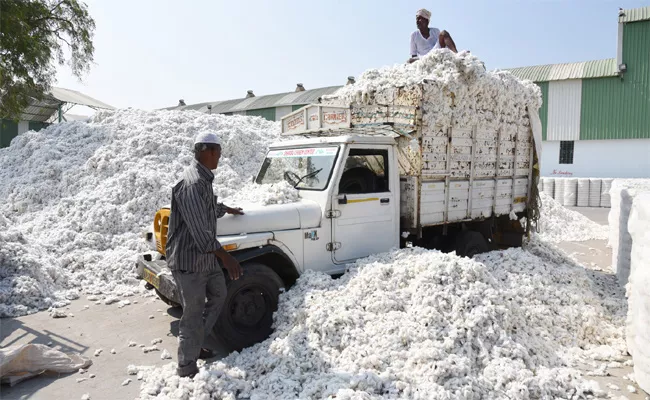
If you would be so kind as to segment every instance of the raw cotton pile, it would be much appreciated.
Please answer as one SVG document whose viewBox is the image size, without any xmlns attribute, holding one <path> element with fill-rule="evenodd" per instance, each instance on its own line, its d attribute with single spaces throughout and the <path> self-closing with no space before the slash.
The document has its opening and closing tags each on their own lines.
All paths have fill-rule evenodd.
<svg viewBox="0 0 650 400">
<path fill-rule="evenodd" d="M 432 51 L 416 63 L 367 70 L 357 79 L 355 84 L 344 86 L 331 96 L 325 96 L 324 101 L 332 104 L 369 103 L 389 104 L 393 102 L 398 92 L 411 92 L 415 98 L 423 96 L 425 102 L 424 117 L 425 123 L 432 128 L 437 125 L 445 127 L 451 126 L 452 120 L 456 126 L 469 127 L 477 125 L 485 128 L 499 126 L 504 123 L 520 125 L 523 121 L 526 107 L 537 111 L 542 104 L 541 92 L 538 86 L 529 81 L 523 82 L 509 72 L 488 72 L 480 60 L 469 52 L 454 53 L 445 49 Z M 417 86 L 424 83 L 424 94 Z"/>
<path fill-rule="evenodd" d="M 0 212 L 0 318 L 31 313 L 51 307 L 59 307 L 69 304 L 69 300 L 80 297 L 76 291 L 63 289 L 66 285 L 67 276 L 57 264 L 55 259 L 36 245 L 30 242 L 22 233 L 11 227 L 11 223 Z"/>
<path fill-rule="evenodd" d="M 128 295 L 139 289 L 133 275 L 135 254 L 142 249 L 141 231 L 150 225 L 156 210 L 170 201 L 171 188 L 193 158 L 192 149 L 193 138 L 199 131 L 208 130 L 216 132 L 223 140 L 223 154 L 215 179 L 215 192 L 222 198 L 232 196 L 242 188 L 258 170 L 270 142 L 278 140 L 279 124 L 254 117 L 211 115 L 195 112 L 121 110 L 99 113 L 88 123 L 77 122 L 57 124 L 39 132 L 28 132 L 15 138 L 9 148 L 0 149 L 0 210 L 10 222 L 11 228 L 33 247 L 22 252 L 16 247 L 4 259 L 1 270 L 8 271 L 1 283 L 4 315 L 19 315 L 28 311 L 20 304 L 29 304 L 28 309 L 47 308 L 56 296 L 50 294 L 59 289 L 83 289 L 86 293 Z M 25 280 L 20 275 L 37 277 L 40 292 L 29 291 L 31 297 L 25 298 L 13 282 Z M 9 240 L 23 240 L 14 234 Z"/>
<path fill-rule="evenodd" d="M 161 368 L 140 367 L 143 373 L 142 398 L 183 399 L 187 398 L 252 399 L 303 398 L 368 399 L 391 398 L 427 399 L 440 398 L 494 399 L 547 398 L 577 398 L 590 392 L 590 386 L 571 365 L 590 358 L 584 350 L 607 348 L 616 358 L 624 347 L 622 323 L 625 315 L 624 297 L 616 282 L 589 273 L 563 256 L 560 252 L 541 243 L 533 243 L 531 252 L 517 249 L 483 255 L 477 261 L 423 249 L 407 249 L 371 257 L 357 262 L 346 275 L 337 280 L 308 270 L 292 289 L 283 295 L 275 319 L 276 331 L 265 342 L 231 355 L 203 370 L 192 380 L 176 377 L 173 363 Z"/>
<path fill-rule="evenodd" d="M 612 267 L 619 279 L 621 285 L 626 285 L 630 272 L 630 263 L 632 240 L 628 227 L 628 222 L 634 199 L 637 193 L 644 191 L 650 191 L 650 180 L 646 179 L 615 179 L 609 192 L 611 200 L 611 208 L 608 217 L 609 225 L 611 228 L 609 234 L 609 244 L 612 248 Z"/>
<path fill-rule="evenodd" d="M 650 282 L 650 192 L 640 193 L 635 199 L 629 221 L 629 229 L 633 242 L 631 252 L 631 270 L 627 287 L 628 307 L 628 315 L 626 329 L 626 336 L 629 352 L 633 355 L 635 376 L 638 383 L 646 392 L 650 392 L 650 294 L 648 290 Z"/>
<path fill-rule="evenodd" d="M 564 207 L 556 200 L 544 193 L 540 193 L 541 202 L 541 206 L 540 210 L 541 214 L 538 225 L 539 235 L 542 239 L 552 242 L 557 243 L 564 241 L 582 241 L 594 239 L 606 240 L 608 236 L 608 227 L 597 223 L 577 212 Z"/>
<path fill-rule="evenodd" d="M 296 202 L 300 200 L 299 191 L 285 181 L 272 184 L 251 184 L 246 186 L 239 192 L 223 200 L 224 202 L 231 206 L 249 203 L 266 205 L 277 204 L 283 204 Z"/>
</svg>

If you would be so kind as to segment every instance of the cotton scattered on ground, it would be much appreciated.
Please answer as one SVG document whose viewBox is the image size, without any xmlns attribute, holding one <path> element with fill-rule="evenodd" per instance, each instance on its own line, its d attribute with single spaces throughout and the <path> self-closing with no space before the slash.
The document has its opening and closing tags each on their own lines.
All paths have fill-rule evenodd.
<svg viewBox="0 0 650 400">
<path fill-rule="evenodd" d="M 170 202 L 171 188 L 180 178 L 182 172 L 193 160 L 192 148 L 193 138 L 199 131 L 215 131 L 223 140 L 223 153 L 215 178 L 215 193 L 221 198 L 233 197 L 257 173 L 269 144 L 279 138 L 279 124 L 256 117 L 209 115 L 192 111 L 183 112 L 119 110 L 98 112 L 88 123 L 74 122 L 55 124 L 39 132 L 31 131 L 17 136 L 8 147 L 0 150 L 0 317 L 13 317 L 67 304 L 81 292 L 91 295 L 96 303 L 108 297 L 110 303 L 143 290 L 134 273 L 134 257 L 145 249 L 140 233 L 151 224 L 155 211 Z M 280 188 L 277 194 L 287 192 L 286 188 Z M 271 203 L 272 196 L 261 200 Z"/>
<path fill-rule="evenodd" d="M 160 349 L 155 345 L 148 347 L 143 347 L 143 353 L 148 353 L 156 351 L 160 351 Z"/>
<path fill-rule="evenodd" d="M 539 237 L 550 242 L 557 243 L 567 241 L 583 241 L 595 239 L 604 240 L 608 238 L 609 230 L 608 226 L 601 225 L 593 221 L 576 211 L 571 210 L 563 206 L 551 197 L 544 193 L 540 193 L 541 202 L 540 211 L 540 216 L 538 225 Z"/>
<path fill-rule="evenodd" d="M 335 280 L 324 274 L 307 271 L 290 291 L 282 295 L 275 321 L 275 331 L 268 340 L 203 368 L 193 381 L 176 375 L 174 362 L 160 368 L 141 368 L 143 375 L 141 398 L 165 397 L 170 399 L 211 397 L 224 399 L 327 398 L 347 399 L 396 398 L 426 399 L 437 398 L 556 398 L 593 394 L 593 385 L 574 368 L 579 364 L 599 365 L 594 357 L 610 354 L 617 359 L 624 354 L 623 323 L 625 316 L 625 298 L 613 277 L 586 270 L 552 246 L 534 239 L 527 248 L 487 253 L 474 260 L 422 249 L 405 249 L 360 260 L 341 279 Z M 129 373 L 136 374 L 139 369 L 130 365 Z"/>
</svg>

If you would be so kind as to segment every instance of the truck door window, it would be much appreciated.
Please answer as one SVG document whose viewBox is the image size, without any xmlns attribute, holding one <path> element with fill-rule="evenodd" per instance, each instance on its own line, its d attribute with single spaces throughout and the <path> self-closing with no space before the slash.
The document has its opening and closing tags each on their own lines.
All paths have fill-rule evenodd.
<svg viewBox="0 0 650 400">
<path fill-rule="evenodd" d="M 370 193 L 389 192 L 388 163 L 388 151 L 377 149 L 351 149 L 346 162 L 339 186 L 339 194 L 359 194 Z"/>
</svg>

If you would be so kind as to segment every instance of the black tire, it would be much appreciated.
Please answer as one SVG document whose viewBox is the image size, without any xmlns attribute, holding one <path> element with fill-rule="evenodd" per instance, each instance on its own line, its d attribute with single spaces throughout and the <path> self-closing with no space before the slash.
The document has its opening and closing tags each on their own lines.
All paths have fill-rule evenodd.
<svg viewBox="0 0 650 400">
<path fill-rule="evenodd" d="M 227 296 L 217 323 L 214 328 L 214 332 L 230 350 L 240 350 L 265 340 L 272 332 L 273 314 L 277 309 L 280 291 L 284 286 L 282 279 L 268 266 L 255 262 L 250 262 L 242 265 L 245 274 L 240 279 L 232 281 L 227 278 Z"/>
<path fill-rule="evenodd" d="M 339 190 L 339 194 L 364 193 L 371 193 L 375 191 L 376 175 L 369 169 L 362 167 L 356 167 L 348 170 L 343 173 L 340 181 Z"/>
<path fill-rule="evenodd" d="M 458 256 L 472 258 L 474 255 L 484 253 L 489 251 L 488 243 L 481 233 L 467 230 L 468 231 L 463 231 L 457 234 L 456 239 L 456 253 Z"/>
<path fill-rule="evenodd" d="M 181 305 L 171 300 L 165 296 L 157 289 L 155 289 L 155 291 L 158 296 L 162 301 L 168 305 L 173 308 L 177 308 L 182 306 Z"/>
</svg>

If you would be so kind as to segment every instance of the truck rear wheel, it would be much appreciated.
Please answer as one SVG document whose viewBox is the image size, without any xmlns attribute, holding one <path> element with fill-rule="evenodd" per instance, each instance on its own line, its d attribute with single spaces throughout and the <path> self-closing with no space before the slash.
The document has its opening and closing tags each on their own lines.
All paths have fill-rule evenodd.
<svg viewBox="0 0 650 400">
<path fill-rule="evenodd" d="M 273 313 L 277 310 L 279 293 L 284 286 L 283 282 L 276 272 L 267 266 L 256 262 L 250 262 L 243 265 L 244 274 L 237 280 L 228 280 L 227 285 L 228 289 L 226 299 L 219 318 L 214 329 L 215 334 L 232 350 L 239 350 L 264 340 L 272 333 Z"/>
<path fill-rule="evenodd" d="M 489 251 L 488 243 L 485 238 L 481 233 L 474 231 L 467 230 L 458 233 L 456 237 L 456 253 L 458 256 L 471 258 L 475 255 Z"/>
</svg>

